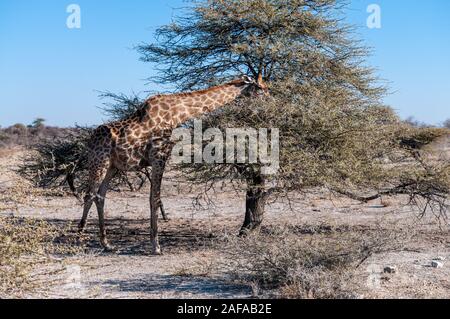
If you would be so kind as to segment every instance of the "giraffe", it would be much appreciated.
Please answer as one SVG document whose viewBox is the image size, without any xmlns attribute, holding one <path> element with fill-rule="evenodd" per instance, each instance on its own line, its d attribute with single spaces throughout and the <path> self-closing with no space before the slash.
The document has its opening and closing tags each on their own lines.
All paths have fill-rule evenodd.
<svg viewBox="0 0 450 319">
<path fill-rule="evenodd" d="M 99 222 L 100 242 L 105 251 L 114 251 L 113 247 L 108 243 L 105 226 L 104 205 L 109 183 L 118 171 L 131 171 L 151 167 L 150 214 L 150 236 L 152 247 L 151 253 L 155 255 L 161 254 L 158 236 L 158 208 L 164 213 L 160 196 L 161 186 L 164 170 L 172 149 L 171 135 L 173 130 L 182 124 L 205 113 L 213 111 L 231 102 L 240 96 L 268 95 L 268 89 L 260 74 L 256 80 L 246 76 L 219 86 L 215 86 L 205 90 L 167 95 L 158 95 L 151 97 L 145 101 L 140 109 L 126 119 L 99 126 L 94 131 L 88 144 L 89 185 L 84 201 L 83 213 L 79 226 L 80 234 L 85 228 L 88 215 L 93 203 L 96 204 Z"/>
</svg>

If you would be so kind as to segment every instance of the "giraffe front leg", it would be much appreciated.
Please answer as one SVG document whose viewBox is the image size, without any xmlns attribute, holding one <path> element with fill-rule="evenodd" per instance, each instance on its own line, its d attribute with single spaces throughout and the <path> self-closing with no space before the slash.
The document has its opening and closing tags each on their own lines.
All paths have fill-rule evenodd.
<svg viewBox="0 0 450 319">
<path fill-rule="evenodd" d="M 156 255 L 161 255 L 161 251 L 159 243 L 158 234 L 158 211 L 160 200 L 160 183 L 154 183 L 151 187 L 150 201 L 151 219 L 151 225 L 150 234 L 152 247 L 151 254 Z"/>
<path fill-rule="evenodd" d="M 161 251 L 159 243 L 158 234 L 158 210 L 153 203 L 155 201 L 155 197 L 151 194 L 150 198 L 151 204 L 151 225 L 150 234 L 152 247 L 151 254 L 156 255 L 161 255 Z"/>
<path fill-rule="evenodd" d="M 161 203 L 160 195 L 162 179 L 164 171 L 165 163 L 164 161 L 158 161 L 153 164 L 152 173 L 151 190 L 150 199 L 151 227 L 150 232 L 152 248 L 151 254 L 156 255 L 161 255 L 161 251 L 159 243 L 158 234 L 158 209 L 162 208 Z"/>
</svg>

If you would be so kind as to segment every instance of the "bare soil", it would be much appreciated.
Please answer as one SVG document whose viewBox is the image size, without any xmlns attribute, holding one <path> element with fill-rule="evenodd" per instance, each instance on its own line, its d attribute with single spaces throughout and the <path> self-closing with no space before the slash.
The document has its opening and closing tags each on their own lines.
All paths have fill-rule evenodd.
<svg viewBox="0 0 450 319">
<path fill-rule="evenodd" d="M 169 222 L 160 221 L 160 243 L 164 254 L 160 256 L 150 256 L 148 188 L 138 192 L 109 193 L 106 204 L 108 233 L 112 244 L 118 249 L 116 253 L 104 253 L 96 240 L 98 231 L 95 208 L 92 210 L 86 236 L 78 240 L 75 232 L 82 208 L 77 200 L 69 196 L 55 196 L 46 192 L 34 190 L 13 172 L 24 153 L 24 149 L 11 149 L 0 152 L 0 216 L 30 217 L 44 220 L 62 229 L 68 229 L 67 235 L 57 239 L 80 247 L 79 253 L 72 255 L 50 255 L 52 262 L 37 267 L 34 271 L 38 285 L 36 290 L 24 292 L 20 297 L 31 298 L 250 298 L 255 294 L 250 284 L 233 281 L 220 265 L 226 262 L 223 252 L 215 240 L 226 234 L 236 235 L 243 220 L 244 194 L 232 190 L 218 191 L 210 195 L 216 205 L 200 207 L 194 204 L 200 191 L 174 180 L 170 172 L 164 182 L 162 197 L 170 218 Z M 360 267 L 356 276 L 363 288 L 356 293 L 362 298 L 450 298 L 450 234 L 448 225 L 441 225 L 431 216 L 418 220 L 418 210 L 406 205 L 406 198 L 389 198 L 364 204 L 343 198 L 338 198 L 319 190 L 310 195 L 296 195 L 293 201 L 278 201 L 268 205 L 264 222 L 265 226 L 290 224 L 313 236 L 317 232 L 328 227 L 339 227 L 346 231 L 368 229 L 379 224 L 394 231 L 406 232 L 414 229 L 414 236 L 401 250 L 372 256 Z M 431 260 L 443 256 L 442 268 L 431 268 Z M 396 274 L 384 274 L 383 269 L 387 266 L 397 267 Z"/>
</svg>

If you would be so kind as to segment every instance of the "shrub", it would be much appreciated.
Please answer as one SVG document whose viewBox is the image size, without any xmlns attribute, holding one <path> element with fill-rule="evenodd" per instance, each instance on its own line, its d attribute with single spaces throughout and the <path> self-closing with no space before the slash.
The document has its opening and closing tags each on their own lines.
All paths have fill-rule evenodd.
<svg viewBox="0 0 450 319">
<path fill-rule="evenodd" d="M 448 119 L 445 121 L 444 120 L 443 127 L 444 127 L 448 129 L 450 129 L 450 118 Z"/>
<path fill-rule="evenodd" d="M 36 265 L 48 261 L 48 254 L 57 251 L 60 247 L 52 243 L 55 237 L 63 231 L 45 222 L 31 219 L 8 218 L 0 217 L 0 298 L 15 296 L 24 292 L 34 289 L 32 269 Z"/>
<path fill-rule="evenodd" d="M 338 228 L 327 226 L 314 230 L 295 227 L 277 227 L 259 234 L 251 234 L 244 239 L 240 238 L 228 238 L 225 247 L 225 251 L 227 263 L 226 268 L 233 277 L 255 285 L 260 288 L 283 298 L 317 298 L 321 299 L 336 298 L 354 298 L 358 297 L 355 292 L 357 288 L 352 280 L 359 266 L 367 259 L 374 254 L 399 249 L 407 240 L 408 234 L 399 234 L 382 228 L 372 229 L 364 229 Z"/>
<path fill-rule="evenodd" d="M 23 177 L 38 187 L 49 189 L 57 189 L 62 187 L 63 189 L 70 190 L 78 196 L 86 190 L 89 170 L 87 158 L 86 148 L 90 138 L 92 130 L 89 128 L 79 128 L 71 130 L 61 137 L 50 139 L 45 139 L 33 146 L 34 152 L 27 154 L 23 160 L 17 171 Z M 115 177 L 111 183 L 112 190 L 119 190 L 125 186 L 132 190 L 139 189 L 144 186 L 147 179 L 148 173 L 145 169 L 139 172 L 121 172 Z"/>
</svg>

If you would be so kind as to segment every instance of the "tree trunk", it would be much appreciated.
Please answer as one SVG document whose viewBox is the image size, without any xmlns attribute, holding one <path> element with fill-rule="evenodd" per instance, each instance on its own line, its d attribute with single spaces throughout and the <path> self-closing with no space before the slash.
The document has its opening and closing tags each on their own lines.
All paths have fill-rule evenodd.
<svg viewBox="0 0 450 319">
<path fill-rule="evenodd" d="M 266 196 L 265 185 L 263 176 L 257 173 L 247 180 L 246 206 L 245 219 L 240 231 L 240 236 L 244 236 L 250 232 L 255 230 L 259 228 L 262 222 L 265 209 Z"/>
</svg>

